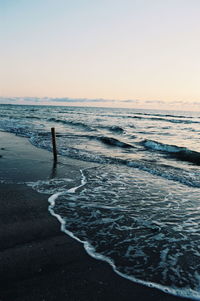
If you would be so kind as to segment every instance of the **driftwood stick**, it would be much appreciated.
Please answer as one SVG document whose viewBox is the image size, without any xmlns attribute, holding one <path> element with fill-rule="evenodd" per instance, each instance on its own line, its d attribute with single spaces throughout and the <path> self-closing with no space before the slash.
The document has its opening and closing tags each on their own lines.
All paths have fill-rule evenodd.
<svg viewBox="0 0 200 301">
<path fill-rule="evenodd" d="M 57 162 L 57 156 L 56 141 L 55 128 L 51 128 L 52 139 L 53 153 L 54 158 L 54 162 Z"/>
</svg>

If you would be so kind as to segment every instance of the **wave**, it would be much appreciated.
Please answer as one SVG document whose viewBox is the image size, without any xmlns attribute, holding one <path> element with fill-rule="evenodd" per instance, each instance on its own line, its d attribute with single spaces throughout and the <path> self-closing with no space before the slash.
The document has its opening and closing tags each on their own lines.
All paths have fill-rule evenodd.
<svg viewBox="0 0 200 301">
<path fill-rule="evenodd" d="M 71 121 L 60 119 L 53 118 L 49 118 L 48 121 L 52 122 L 61 123 L 65 125 L 67 125 L 81 127 L 90 131 L 94 131 L 95 130 L 86 124 L 81 122 Z"/>
<path fill-rule="evenodd" d="M 59 193 L 51 195 L 48 200 L 49 204 L 50 204 L 48 209 L 52 216 L 56 217 L 58 221 L 59 221 L 61 225 L 60 227 L 61 231 L 70 237 L 82 244 L 84 248 L 88 255 L 97 260 L 99 260 L 105 262 L 110 265 L 113 270 L 115 273 L 123 278 L 138 284 L 146 286 L 150 288 L 155 288 L 165 293 L 178 297 L 187 298 L 191 298 L 191 297 L 196 300 L 200 300 L 198 292 L 192 289 L 188 288 L 176 288 L 170 287 L 166 285 L 162 285 L 158 283 L 143 280 L 131 275 L 128 275 L 128 273 L 120 271 L 120 270 L 115 263 L 113 259 L 98 252 L 94 246 L 86 239 L 80 239 L 76 234 L 76 233 L 69 230 L 67 224 L 66 220 L 60 214 L 56 213 L 55 208 L 56 200 L 60 195 Z M 65 193 L 70 193 L 70 190 Z"/>
<path fill-rule="evenodd" d="M 158 162 L 154 162 L 142 160 L 131 160 L 118 157 L 114 157 L 108 156 L 102 154 L 94 153 L 88 150 L 83 150 L 71 147 L 66 147 L 64 144 L 63 148 L 61 145 L 58 149 L 58 154 L 64 156 L 83 161 L 96 163 L 101 164 L 108 164 L 129 166 L 129 167 L 138 169 L 160 177 L 175 181 L 187 186 L 192 187 L 196 187 L 200 188 L 200 177 L 198 172 L 192 174 L 186 170 L 181 169 L 171 166 L 158 164 Z M 36 135 L 30 138 L 30 141 L 34 146 L 46 149 L 50 151 L 52 150 L 50 140 L 50 136 L 46 138 Z M 113 143 L 114 145 L 122 142 L 114 139 L 108 140 L 108 137 L 104 137 L 88 136 L 89 139 L 101 140 L 102 139 L 108 143 Z"/>
<path fill-rule="evenodd" d="M 86 138 L 90 140 L 96 140 L 101 142 L 107 145 L 115 147 L 128 148 L 135 148 L 134 146 L 125 142 L 124 142 L 112 137 L 102 136 L 83 135 L 72 135 L 61 133 L 56 133 L 56 136 L 59 137 L 67 137 L 72 138 L 70 137 L 79 138 Z M 36 143 L 36 145 L 39 141 L 41 136 L 43 137 L 47 136 L 46 137 L 50 139 L 51 137 L 51 133 L 49 132 L 40 132 L 38 133 L 32 137 L 31 141 L 35 141 Z M 71 149 L 73 149 L 72 147 Z"/>
<path fill-rule="evenodd" d="M 151 140 L 144 140 L 143 142 L 142 140 L 142 145 L 149 149 L 164 152 L 170 154 L 170 156 L 177 158 L 178 160 L 187 161 L 193 163 L 197 164 L 195 165 L 200 165 L 200 153 L 186 148 L 185 147 L 181 147 L 174 145 L 170 145 L 166 144 Z"/>
<path fill-rule="evenodd" d="M 119 140 L 115 138 L 103 136 L 101 137 L 95 137 L 95 139 L 100 141 L 104 143 L 105 144 L 112 146 L 115 146 L 123 148 L 133 148 L 135 147 L 129 144 Z"/>
<path fill-rule="evenodd" d="M 95 127 L 97 129 L 106 129 L 112 132 L 120 133 L 120 134 L 124 132 L 123 128 L 118 126 L 108 126 L 100 125 L 91 127 L 88 125 L 84 123 L 75 121 L 66 120 L 54 118 L 49 118 L 48 121 L 52 122 L 61 123 L 65 125 L 67 125 L 81 127 L 90 131 L 95 131 Z"/>
<path fill-rule="evenodd" d="M 98 126 L 98 128 L 104 129 L 108 129 L 109 131 L 119 133 L 120 134 L 124 132 L 124 129 L 122 127 L 116 126 Z"/>
<path fill-rule="evenodd" d="M 121 115 L 111 115 L 113 114 L 100 115 L 102 118 L 102 116 L 106 117 L 117 118 L 127 119 L 125 118 L 134 119 L 151 121 L 160 121 L 167 122 L 175 124 L 200 124 L 200 121 L 194 120 L 190 120 L 196 118 L 191 116 L 172 115 L 168 114 L 164 115 L 160 114 L 140 113 L 134 113 L 134 115 L 125 115 L 127 114 Z"/>
<path fill-rule="evenodd" d="M 104 135 L 94 135 L 95 132 L 91 132 L 85 130 L 80 138 L 87 138 L 85 145 L 87 145 L 89 139 L 93 139 L 97 140 L 101 143 L 113 147 L 118 147 L 122 149 L 123 155 L 118 152 L 108 152 L 108 148 L 98 147 L 92 151 L 88 150 L 93 148 L 92 143 L 90 148 L 79 149 L 82 147 L 75 148 L 79 143 L 79 137 L 66 131 L 66 133 L 57 133 L 58 138 L 57 142 L 58 153 L 61 155 L 66 156 L 84 161 L 100 163 L 101 164 L 108 164 L 125 165 L 143 170 L 149 173 L 172 180 L 177 181 L 185 185 L 195 187 L 200 187 L 200 179 L 199 174 L 195 172 L 195 174 L 184 169 L 176 170 L 171 166 L 170 168 L 159 166 L 159 162 L 147 162 L 143 159 L 145 155 L 139 159 L 135 156 L 131 157 L 135 148 L 135 144 L 129 144 L 125 141 Z M 11 133 L 29 138 L 31 142 L 34 146 L 46 149 L 51 151 L 51 133 L 47 131 L 43 124 L 34 124 L 34 122 L 21 119 L 9 119 L 0 119 L 0 128 Z M 182 161 L 187 161 L 200 166 L 200 153 L 184 148 L 179 147 L 175 145 L 170 145 L 164 144 L 151 140 L 143 140 L 143 147 L 157 151 L 163 152 L 163 154 L 167 154 L 166 158 L 173 157 Z M 66 120 L 60 121 L 62 122 L 71 124 L 73 125 L 75 121 L 73 122 Z M 74 138 L 73 142 L 63 139 L 64 134 L 68 139 Z M 126 156 L 123 150 L 127 149 L 126 153 L 131 152 L 131 156 Z M 84 123 L 76 123 L 77 126 L 82 126 Z M 139 151 L 144 150 L 140 146 Z M 85 123 L 83 127 L 88 127 Z M 53 120 L 60 120 L 55 118 L 54 118 Z"/>
<path fill-rule="evenodd" d="M 37 116 L 33 116 L 29 115 L 31 116 L 25 116 L 26 119 L 34 119 L 41 120 L 44 119 Z"/>
<path fill-rule="evenodd" d="M 189 116 L 178 115 L 166 114 L 160 114 L 146 113 L 142 113 L 138 112 L 134 114 L 138 115 L 151 116 L 165 117 L 180 118 L 193 118 L 195 117 Z"/>
<path fill-rule="evenodd" d="M 190 120 L 198 117 L 187 116 L 179 115 L 165 114 L 161 114 L 145 113 L 137 112 L 131 115 L 126 114 L 102 114 L 98 115 L 97 113 L 97 116 L 113 118 L 121 118 L 123 119 L 130 118 L 142 120 L 143 120 L 164 121 L 174 123 L 180 123 L 189 124 L 196 123 L 200 123 L 200 121 Z"/>
<path fill-rule="evenodd" d="M 74 239 L 83 244 L 86 251 L 90 256 L 103 261 L 107 262 L 113 269 L 117 274 L 136 283 L 140 283 L 149 287 L 154 287 L 161 290 L 165 292 L 176 296 L 193 298 L 200 301 L 199 291 L 193 289 L 188 286 L 183 287 L 179 287 L 162 284 L 154 281 L 139 277 L 137 277 L 137 274 L 131 274 L 125 268 L 121 270 L 119 265 L 118 267 L 116 260 L 114 259 L 106 253 L 98 249 L 95 242 L 91 240 L 92 234 L 89 238 L 85 235 L 87 228 L 81 224 L 81 229 L 83 229 L 84 235 L 81 236 L 79 232 L 76 229 L 77 217 L 81 216 L 79 212 L 76 216 L 76 219 L 70 219 L 71 207 L 73 208 L 73 211 L 77 211 L 76 208 L 79 208 L 79 202 L 74 203 L 74 199 L 78 200 L 76 192 L 79 188 L 83 187 L 88 184 L 89 180 L 81 169 L 81 182 L 79 186 L 76 186 L 70 189 L 66 190 L 66 185 L 62 190 L 49 191 L 48 186 L 51 187 L 51 183 L 44 183 L 47 189 L 44 190 L 41 182 L 26 183 L 30 186 L 37 191 L 44 193 L 51 194 L 48 200 L 50 205 L 49 206 L 49 211 L 52 215 L 56 217 L 61 224 L 61 231 L 62 231 Z M 67 203 L 69 210 L 68 219 L 58 210 L 57 201 L 59 202 L 59 198 L 65 195 L 68 199 Z M 95 218 L 95 223 L 91 223 L 90 227 L 94 227 L 94 225 L 98 224 L 96 215 L 102 213 L 98 210 L 95 211 L 95 215 L 93 215 L 93 211 L 86 211 L 88 217 Z M 160 253 L 160 257 L 161 263 L 166 261 L 166 255 L 170 250 L 164 246 Z M 109 222 L 111 220 L 109 216 L 109 219 L 103 218 L 106 226 L 106 233 L 110 233 Z M 154 244 L 156 245 L 155 241 L 162 241 L 164 236 L 165 232 L 161 234 L 155 235 L 156 240 L 154 240 Z M 134 249 L 129 246 L 126 253 L 125 257 L 128 256 L 130 257 L 130 252 Z M 121 227 L 121 231 L 126 234 L 126 230 L 130 229 L 126 225 Z M 155 223 L 152 229 L 159 228 L 160 233 L 160 223 Z M 75 229 L 70 228 L 70 222 L 73 221 L 75 226 Z M 142 220 L 144 226 L 149 228 L 149 223 Z M 171 259 L 174 259 L 173 264 L 177 264 L 175 256 L 171 256 Z M 158 267 L 162 267 L 162 271 L 164 268 L 167 272 L 165 265 L 158 265 Z M 139 257 L 141 253 L 144 258 L 145 254 L 141 252 L 135 255 Z M 115 220 L 115 226 L 113 222 L 112 227 L 115 227 L 117 220 L 117 214 Z M 123 242 L 130 242 L 130 236 L 128 240 Z M 86 227 L 87 220 L 84 219 Z M 84 208 L 87 208 L 88 204 L 85 205 Z M 78 219 L 78 223 L 80 224 L 80 219 Z M 101 232 L 101 239 L 102 241 L 102 230 Z M 103 238 L 107 238 L 106 234 Z M 125 261 L 124 268 L 126 263 L 128 261 Z M 42 186 L 42 190 L 41 191 L 40 186 Z M 162 275 L 166 275 L 163 272 Z M 174 266 L 175 271 L 176 266 Z"/>
<path fill-rule="evenodd" d="M 144 120 L 161 121 L 173 123 L 191 124 L 199 124 L 200 122 L 200 121 L 187 120 L 179 119 L 170 119 L 158 117 L 145 117 L 134 115 L 136 116 L 128 115 L 127 118 L 137 119 Z"/>
</svg>

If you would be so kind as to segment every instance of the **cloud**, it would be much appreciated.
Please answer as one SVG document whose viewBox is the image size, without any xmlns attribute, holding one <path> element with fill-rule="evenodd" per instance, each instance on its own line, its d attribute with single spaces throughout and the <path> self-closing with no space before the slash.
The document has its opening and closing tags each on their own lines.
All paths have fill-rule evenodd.
<svg viewBox="0 0 200 301">
<path fill-rule="evenodd" d="M 0 101 L 2 102 L 6 101 L 4 102 L 10 102 L 14 101 L 15 103 L 16 99 L 15 98 L 11 98 L 7 97 L 9 98 L 0 97 Z"/>
<path fill-rule="evenodd" d="M 26 102 L 40 102 L 40 98 L 34 97 L 0 97 L 0 102 L 19 102 L 17 103 Z"/>
<path fill-rule="evenodd" d="M 77 98 L 61 97 L 62 98 L 49 97 L 0 97 L 0 104 L 8 104 L 31 105 L 62 105 L 70 105 L 79 106 L 84 105 L 93 106 L 97 106 L 120 107 L 129 107 L 150 108 L 148 107 L 154 108 L 158 108 L 163 109 L 161 108 L 173 109 L 175 106 L 185 108 L 186 111 L 188 107 L 194 106 L 193 107 L 199 110 L 200 106 L 200 101 L 186 101 L 177 100 L 173 101 L 157 100 L 145 100 L 131 99 L 117 100 L 111 99 L 111 100 L 99 98 L 92 99 L 86 98 Z"/>
<path fill-rule="evenodd" d="M 133 100 L 129 99 L 127 100 L 123 100 L 120 102 L 127 103 L 137 103 L 141 101 L 137 100 Z"/>
<path fill-rule="evenodd" d="M 55 102 L 74 103 L 78 102 L 79 103 L 86 103 L 91 102 L 89 103 L 93 102 L 95 103 L 110 102 L 116 102 L 116 100 L 108 100 L 100 98 L 95 99 L 81 98 L 49 98 L 48 101 Z"/>
<path fill-rule="evenodd" d="M 168 103 L 168 102 L 161 100 L 145 100 L 144 103 L 149 104 L 149 103 L 152 104 L 150 103 L 160 104 L 164 104 L 164 105 Z"/>
<path fill-rule="evenodd" d="M 78 99 L 62 98 L 48 98 L 48 101 L 53 102 L 62 102 L 66 103 L 71 102 L 69 103 L 74 102 L 80 102 L 80 100 Z"/>
<path fill-rule="evenodd" d="M 192 105 L 196 105 L 200 106 L 200 101 L 198 102 L 188 102 L 190 103 L 184 102 L 185 105 L 189 105 L 187 104 Z"/>
<path fill-rule="evenodd" d="M 63 98 L 59 98 L 41 97 L 43 98 L 35 97 L 0 97 L 0 102 L 4 102 L 9 103 L 7 102 L 13 103 L 11 102 L 16 102 L 20 104 L 37 103 L 43 104 L 52 103 L 109 103 L 107 102 L 112 103 L 117 102 L 117 100 L 110 100 L 99 98 L 95 99 L 81 98 L 69 98 L 67 97 Z"/>
</svg>

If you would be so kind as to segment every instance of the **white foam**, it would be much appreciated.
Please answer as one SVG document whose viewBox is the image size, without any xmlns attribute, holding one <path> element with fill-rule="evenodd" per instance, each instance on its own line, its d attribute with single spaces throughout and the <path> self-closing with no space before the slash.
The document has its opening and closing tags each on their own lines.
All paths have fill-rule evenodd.
<svg viewBox="0 0 200 301">
<path fill-rule="evenodd" d="M 56 199 L 61 195 L 68 193 L 74 193 L 78 190 L 76 189 L 83 187 L 87 182 L 82 170 L 81 171 L 81 176 L 82 176 L 80 185 L 72 188 L 64 192 L 58 192 L 52 195 L 48 200 L 50 204 L 49 208 L 49 212 L 58 219 L 61 224 L 61 230 L 68 235 L 79 242 L 82 243 L 87 253 L 92 257 L 98 260 L 101 260 L 107 262 L 117 274 L 135 283 L 141 284 L 149 287 L 158 289 L 166 293 L 168 293 L 172 295 L 179 296 L 185 298 L 190 298 L 194 300 L 200 300 L 200 293 L 191 289 L 187 288 L 182 288 L 168 287 L 157 283 L 145 281 L 140 279 L 135 278 L 134 276 L 130 276 L 123 273 L 117 270 L 117 268 L 114 263 L 111 259 L 101 254 L 97 253 L 94 247 L 87 241 L 81 240 L 70 231 L 66 229 L 66 223 L 64 219 L 58 214 L 55 213 L 53 209 L 54 208 Z M 161 256 L 164 262 L 167 255 L 169 249 L 165 249 L 162 254 Z"/>
<path fill-rule="evenodd" d="M 89 242 L 81 240 L 77 237 L 70 231 L 65 228 L 66 223 L 65 222 L 59 215 L 54 213 L 53 208 L 53 207 L 55 203 L 55 199 L 62 193 L 59 193 L 49 198 L 49 203 L 50 201 L 51 205 L 49 209 L 50 213 L 54 216 L 60 221 L 61 225 L 61 231 L 65 233 L 74 239 L 83 244 L 84 247 L 87 253 L 92 257 L 98 260 L 100 260 L 108 263 L 112 268 L 114 272 L 115 272 L 122 277 L 131 281 L 135 283 L 141 284 L 149 287 L 158 289 L 164 292 L 175 296 L 179 296 L 185 298 L 189 298 L 195 300 L 200 300 L 200 294 L 197 292 L 191 289 L 183 289 L 167 287 L 156 283 L 144 281 L 136 278 L 132 276 L 127 275 L 117 270 L 117 268 L 114 263 L 111 259 L 98 253 L 96 253 L 95 249 Z"/>
<path fill-rule="evenodd" d="M 51 215 L 56 217 L 61 224 L 61 231 L 67 234 L 71 237 L 80 242 L 83 243 L 80 239 L 76 237 L 73 233 L 65 229 L 65 222 L 63 218 L 58 214 L 56 214 L 53 210 L 54 205 L 55 207 L 55 202 L 58 197 L 66 193 L 75 193 L 77 189 L 82 187 L 87 183 L 85 175 L 84 175 L 82 170 L 80 170 L 82 178 L 81 179 L 81 184 L 72 188 L 67 190 L 68 191 L 62 192 L 58 192 L 49 197 L 48 201 L 50 204 L 49 208 L 48 208 Z"/>
<path fill-rule="evenodd" d="M 144 143 L 146 147 L 156 150 L 170 152 L 178 152 L 183 149 L 185 150 L 185 148 L 179 147 L 175 145 L 168 145 L 160 143 L 156 141 L 150 140 L 146 140 L 145 143 Z"/>
</svg>

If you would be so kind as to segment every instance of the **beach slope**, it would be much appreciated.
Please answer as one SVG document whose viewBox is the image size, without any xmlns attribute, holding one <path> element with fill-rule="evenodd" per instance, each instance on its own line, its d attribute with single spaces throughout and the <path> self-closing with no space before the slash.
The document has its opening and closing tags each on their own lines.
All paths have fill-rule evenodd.
<svg viewBox="0 0 200 301">
<path fill-rule="evenodd" d="M 26 182 L 41 180 L 69 175 L 74 178 L 74 182 L 80 183 L 79 161 L 68 160 L 66 164 L 59 164 L 55 167 L 52 160 L 52 154 L 47 151 L 35 148 L 24 138 L 18 137 L 11 134 L 0 132 L 0 202 L 1 206 L 0 215 L 0 301 L 42 301 L 63 300 L 72 301 L 107 300 L 174 301 L 183 299 L 163 293 L 158 290 L 136 284 L 117 275 L 107 263 L 93 259 L 85 251 L 82 245 L 60 231 L 60 223 L 48 212 L 48 195 L 38 193 L 28 186 Z"/>
</svg>

